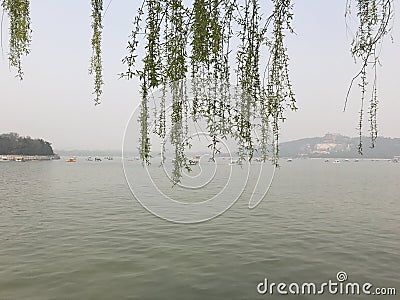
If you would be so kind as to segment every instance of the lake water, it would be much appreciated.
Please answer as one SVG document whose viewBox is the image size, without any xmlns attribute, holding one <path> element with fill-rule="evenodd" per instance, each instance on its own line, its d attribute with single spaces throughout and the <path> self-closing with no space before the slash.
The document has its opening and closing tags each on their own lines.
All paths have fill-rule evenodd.
<svg viewBox="0 0 400 300">
<path fill-rule="evenodd" d="M 326 163 L 322 160 L 295 160 L 291 162 L 282 161 L 267 197 L 253 211 L 248 208 L 249 192 L 244 192 L 235 204 L 221 216 L 200 224 L 175 224 L 156 217 L 143 208 L 133 197 L 126 182 L 120 159 L 95 163 L 78 159 L 78 163 L 67 163 L 63 161 L 15 163 L 0 163 L 0 299 L 28 299 L 32 300 L 67 299 L 285 299 L 283 295 L 259 295 L 257 285 L 266 278 L 276 283 L 309 282 L 320 283 L 335 279 L 338 271 L 345 271 L 352 282 L 370 282 L 376 287 L 395 287 L 400 294 L 400 165 L 385 161 L 343 162 L 339 164 Z M 190 189 L 184 194 L 177 188 L 163 187 L 166 192 L 176 193 L 188 200 L 215 192 L 219 184 L 217 180 L 213 188 Z M 147 171 L 137 162 L 132 161 L 126 169 L 131 181 L 141 182 Z M 333 295 L 326 293 L 320 296 L 306 295 L 288 296 L 292 299 L 361 299 L 374 297 Z M 162 173 L 155 163 L 148 168 L 152 174 Z M 399 299 L 398 295 L 376 297 L 380 299 Z M 239 186 L 244 177 L 231 177 Z"/>
</svg>

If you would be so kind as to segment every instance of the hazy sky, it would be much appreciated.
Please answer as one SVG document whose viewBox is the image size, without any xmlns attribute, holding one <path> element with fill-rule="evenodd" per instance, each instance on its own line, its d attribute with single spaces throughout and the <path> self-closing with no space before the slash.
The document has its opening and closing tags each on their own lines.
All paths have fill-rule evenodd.
<svg viewBox="0 0 400 300">
<path fill-rule="evenodd" d="M 9 71 L 7 57 L 8 26 L 6 17 L 3 26 L 3 37 L 4 53 L 0 59 L 0 133 L 13 131 L 25 135 L 43 138 L 53 143 L 54 149 L 96 149 L 103 150 L 120 149 L 124 130 L 131 114 L 138 104 L 140 98 L 137 79 L 129 81 L 117 78 L 125 69 L 120 60 L 126 53 L 126 45 L 132 26 L 132 22 L 141 1 L 113 0 L 104 20 L 103 50 L 105 86 L 101 106 L 94 107 L 92 99 L 92 79 L 88 74 L 89 59 L 91 54 L 90 1 L 74 0 L 43 0 L 30 2 L 33 33 L 32 52 L 23 62 L 25 78 L 22 82 L 14 78 L 15 70 Z M 352 136 L 357 136 L 358 113 L 360 106 L 359 95 L 356 89 L 351 99 L 346 113 L 342 112 L 346 91 L 351 78 L 357 71 L 349 52 L 351 36 L 346 30 L 344 14 L 346 0 L 304 0 L 296 2 L 294 10 L 294 24 L 296 35 L 289 37 L 288 46 L 291 62 L 290 69 L 299 109 L 296 113 L 287 113 L 288 120 L 282 127 L 281 141 L 310 136 L 320 136 L 328 132 L 337 132 Z M 379 93 L 380 103 L 378 120 L 380 136 L 400 137 L 399 115 L 400 111 L 400 21 L 396 19 L 393 32 L 394 44 L 388 38 L 383 48 L 381 62 L 383 67 L 379 69 Z"/>
</svg>

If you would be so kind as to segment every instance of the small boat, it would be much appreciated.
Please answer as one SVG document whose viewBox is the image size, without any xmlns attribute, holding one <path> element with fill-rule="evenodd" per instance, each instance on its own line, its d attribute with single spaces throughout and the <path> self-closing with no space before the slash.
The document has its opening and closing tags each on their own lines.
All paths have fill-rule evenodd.
<svg viewBox="0 0 400 300">
<path fill-rule="evenodd" d="M 73 162 L 76 162 L 77 161 L 76 158 L 73 157 L 68 159 L 65 161 L 71 163 Z"/>
<path fill-rule="evenodd" d="M 198 160 L 196 158 L 192 158 L 188 160 L 188 165 L 197 165 L 198 164 Z"/>
<path fill-rule="evenodd" d="M 329 159 L 325 159 L 325 162 L 329 162 Z"/>
<path fill-rule="evenodd" d="M 332 163 L 340 163 L 340 160 L 336 160 Z"/>
<path fill-rule="evenodd" d="M 90 155 L 86 160 L 87 161 L 93 161 L 93 159 Z"/>
<path fill-rule="evenodd" d="M 24 158 L 16 158 L 15 161 L 18 162 L 24 162 Z"/>
<path fill-rule="evenodd" d="M 109 156 L 107 156 L 103 159 L 111 161 L 113 160 L 113 157 Z"/>
<path fill-rule="evenodd" d="M 7 157 L 3 156 L 4 157 L 0 157 L 0 162 L 8 162 L 9 160 Z"/>
<path fill-rule="evenodd" d="M 286 160 L 289 162 L 291 162 L 294 161 L 290 158 Z"/>
<path fill-rule="evenodd" d="M 239 159 L 237 161 L 231 160 L 229 164 L 229 165 L 233 166 L 231 165 L 241 165 L 239 166 L 243 165 L 243 161 Z"/>
<path fill-rule="evenodd" d="M 102 160 L 101 159 L 96 157 L 94 161 L 97 162 L 101 162 Z"/>
</svg>

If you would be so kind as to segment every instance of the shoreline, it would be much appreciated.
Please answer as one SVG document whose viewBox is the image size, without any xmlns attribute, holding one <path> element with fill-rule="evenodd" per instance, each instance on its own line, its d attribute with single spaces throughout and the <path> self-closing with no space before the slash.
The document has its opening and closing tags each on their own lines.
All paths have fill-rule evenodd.
<svg viewBox="0 0 400 300">
<path fill-rule="evenodd" d="M 14 155 L 16 154 L 10 155 L 1 155 L 0 153 L 0 161 L 4 162 L 11 161 L 46 161 L 59 160 L 60 158 L 61 157 L 56 154 L 54 155 L 45 155 L 47 156 L 41 155 Z"/>
</svg>

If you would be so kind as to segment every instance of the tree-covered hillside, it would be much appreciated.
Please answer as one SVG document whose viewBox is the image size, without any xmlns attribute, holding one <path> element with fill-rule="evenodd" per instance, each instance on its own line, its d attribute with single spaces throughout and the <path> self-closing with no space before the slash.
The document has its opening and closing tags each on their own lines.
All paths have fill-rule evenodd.
<svg viewBox="0 0 400 300">
<path fill-rule="evenodd" d="M 54 155 L 54 153 L 50 143 L 41 139 L 33 139 L 30 137 L 24 137 L 20 136 L 16 133 L 10 133 L 6 134 L 0 134 L 0 155 L 42 155 L 40 156 Z"/>
<path fill-rule="evenodd" d="M 325 157 L 348 158 L 353 158 L 357 157 L 362 158 L 392 158 L 395 156 L 400 156 L 400 138 L 394 138 L 378 137 L 374 148 L 367 147 L 369 140 L 366 136 L 361 139 L 366 145 L 363 150 L 363 155 L 358 154 L 358 150 L 359 138 L 353 138 L 336 134 L 326 134 L 326 136 L 301 139 L 283 143 L 280 146 L 281 152 L 280 153 L 282 157 Z"/>
</svg>

